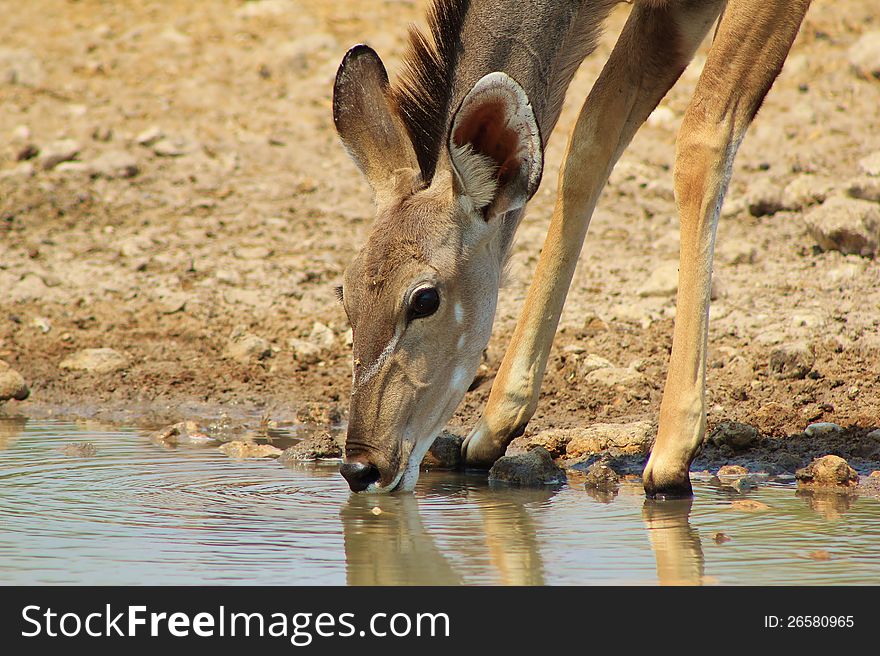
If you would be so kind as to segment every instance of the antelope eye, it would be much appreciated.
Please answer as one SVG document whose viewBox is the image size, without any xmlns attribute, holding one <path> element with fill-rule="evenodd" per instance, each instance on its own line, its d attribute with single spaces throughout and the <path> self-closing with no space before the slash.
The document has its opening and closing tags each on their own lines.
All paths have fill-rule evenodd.
<svg viewBox="0 0 880 656">
<path fill-rule="evenodd" d="M 437 311 L 440 303 L 440 296 L 438 290 L 432 287 L 425 287 L 415 291 L 411 298 L 409 308 L 409 319 L 428 317 Z"/>
</svg>

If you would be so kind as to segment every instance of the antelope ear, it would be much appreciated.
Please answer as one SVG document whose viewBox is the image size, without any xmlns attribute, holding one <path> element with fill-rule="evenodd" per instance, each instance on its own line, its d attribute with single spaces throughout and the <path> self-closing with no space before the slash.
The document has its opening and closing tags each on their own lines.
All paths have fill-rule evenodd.
<svg viewBox="0 0 880 656">
<path fill-rule="evenodd" d="M 365 45 L 356 45 L 346 53 L 336 75 L 333 97 L 333 118 L 338 133 L 346 149 L 378 195 L 394 186 L 394 172 L 402 169 L 418 169 L 416 155 L 405 127 L 390 101 L 389 84 L 386 70 L 381 60 L 374 50 Z"/>
<path fill-rule="evenodd" d="M 540 182 L 543 165 L 543 148 L 540 133 L 532 107 L 522 87 L 509 76 L 501 72 L 493 72 L 480 79 L 463 99 L 452 120 L 447 145 L 454 174 L 454 184 L 457 193 L 471 201 L 475 209 L 482 210 L 486 220 L 523 207 L 536 191 Z"/>
</svg>

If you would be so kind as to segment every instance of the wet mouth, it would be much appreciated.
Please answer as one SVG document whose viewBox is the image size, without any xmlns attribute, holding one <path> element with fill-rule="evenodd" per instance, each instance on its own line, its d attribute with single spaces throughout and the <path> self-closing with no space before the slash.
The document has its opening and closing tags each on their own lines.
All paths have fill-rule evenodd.
<svg viewBox="0 0 880 656">
<path fill-rule="evenodd" d="M 383 486 L 373 482 L 363 491 L 367 493 L 390 493 L 395 491 L 399 486 L 405 472 L 405 468 L 397 474 L 390 484 Z"/>
</svg>

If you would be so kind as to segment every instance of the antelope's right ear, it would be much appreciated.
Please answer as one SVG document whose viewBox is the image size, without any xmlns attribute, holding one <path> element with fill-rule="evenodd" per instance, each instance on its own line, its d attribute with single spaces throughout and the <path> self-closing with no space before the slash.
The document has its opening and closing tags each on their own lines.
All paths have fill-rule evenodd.
<svg viewBox="0 0 880 656">
<path fill-rule="evenodd" d="M 387 72 L 377 53 L 368 46 L 361 44 L 353 47 L 345 55 L 336 75 L 333 98 L 333 118 L 338 133 L 344 145 L 377 194 L 394 187 L 394 172 L 401 169 L 418 169 L 418 162 L 406 128 L 391 103 Z"/>
</svg>

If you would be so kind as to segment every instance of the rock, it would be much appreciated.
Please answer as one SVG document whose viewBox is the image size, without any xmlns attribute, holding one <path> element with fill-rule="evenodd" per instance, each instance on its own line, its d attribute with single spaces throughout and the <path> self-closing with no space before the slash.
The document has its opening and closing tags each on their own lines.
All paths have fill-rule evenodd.
<svg viewBox="0 0 880 656">
<path fill-rule="evenodd" d="M 499 482 L 526 487 L 537 487 L 547 485 L 558 485 L 566 482 L 567 478 L 563 469 L 556 465 L 548 452 L 539 446 L 526 453 L 503 457 L 498 459 L 489 471 L 489 481 L 495 483 Z"/>
<path fill-rule="evenodd" d="M 52 169 L 61 163 L 72 160 L 79 154 L 81 147 L 79 143 L 71 139 L 65 139 L 49 143 L 42 147 L 37 158 L 40 167 L 44 170 L 48 170 Z"/>
<path fill-rule="evenodd" d="M 757 248 L 753 245 L 745 241 L 736 240 L 732 240 L 725 245 L 722 251 L 727 262 L 734 265 L 745 264 L 753 264 L 758 261 L 759 257 Z"/>
<path fill-rule="evenodd" d="M 855 73 L 859 76 L 868 79 L 880 79 L 880 31 L 871 31 L 863 34 L 849 49 L 847 54 L 850 65 Z"/>
<path fill-rule="evenodd" d="M 619 487 L 619 476 L 606 464 L 602 462 L 594 462 L 586 472 L 585 487 L 597 489 L 602 492 L 615 492 Z"/>
<path fill-rule="evenodd" d="M 845 254 L 856 254 L 872 258 L 876 254 L 880 237 L 880 208 L 874 203 L 864 200 L 842 197 L 833 197 L 820 206 L 812 209 L 803 218 L 809 232 L 823 250 L 837 250 Z"/>
<path fill-rule="evenodd" d="M 850 180 L 846 185 L 846 193 L 849 197 L 874 202 L 880 202 L 880 177 L 861 177 Z"/>
<path fill-rule="evenodd" d="M 645 396 L 645 390 L 646 380 L 644 375 L 632 368 L 612 367 L 597 369 L 588 374 L 584 379 L 586 383 L 596 384 L 619 392 L 624 391 L 630 393 L 637 398 L 641 398 Z"/>
<path fill-rule="evenodd" d="M 872 176 L 876 177 L 880 176 L 880 151 L 876 151 L 860 159 L 858 162 L 859 171 L 868 176 Z"/>
<path fill-rule="evenodd" d="M 446 431 L 442 431 L 437 437 L 421 463 L 422 467 L 441 469 L 458 469 L 462 467 L 461 452 L 461 448 L 463 441 L 462 437 Z"/>
<path fill-rule="evenodd" d="M 88 163 L 90 174 L 94 177 L 101 177 L 109 179 L 122 178 L 130 178 L 136 176 L 139 172 L 139 167 L 136 159 L 130 154 L 125 151 L 118 150 L 116 151 L 109 151 L 105 153 Z"/>
<path fill-rule="evenodd" d="M 651 423 L 640 421 L 631 423 L 599 423 L 583 429 L 570 430 L 570 436 L 566 445 L 566 458 L 579 458 L 612 448 L 620 450 L 623 454 L 634 454 L 645 453 L 650 447 L 653 437 L 653 431 Z"/>
<path fill-rule="evenodd" d="M 178 157 L 186 154 L 192 151 L 192 146 L 183 139 L 179 138 L 172 139 L 167 137 L 163 137 L 153 143 L 151 147 L 154 154 L 161 157 Z"/>
<path fill-rule="evenodd" d="M 642 285 L 638 291 L 639 296 L 646 297 L 662 297 L 673 296 L 676 294 L 678 285 L 678 272 L 679 264 L 677 260 L 664 262 L 653 270 L 649 277 Z"/>
<path fill-rule="evenodd" d="M 140 145 L 147 147 L 151 146 L 164 137 L 164 134 L 162 130 L 156 126 L 152 126 L 136 136 L 135 141 Z"/>
<path fill-rule="evenodd" d="M 0 83 L 35 87 L 40 86 L 43 82 L 45 75 L 41 62 L 31 51 L 23 49 L 0 48 Z"/>
<path fill-rule="evenodd" d="M 827 455 L 814 460 L 804 468 L 797 470 L 795 474 L 799 486 L 810 487 L 851 488 L 858 485 L 858 475 L 843 458 L 833 455 Z"/>
<path fill-rule="evenodd" d="M 181 445 L 202 445 L 214 442 L 214 438 L 209 437 L 204 428 L 200 426 L 196 421 L 188 420 L 187 421 L 176 423 L 151 435 L 151 440 L 157 443 L 168 446 Z"/>
<path fill-rule="evenodd" d="M 758 178 L 750 183 L 744 198 L 750 214 L 756 217 L 760 217 L 774 214 L 784 208 L 782 197 L 782 192 L 778 184 L 774 180 L 767 178 Z"/>
<path fill-rule="evenodd" d="M 240 362 L 245 363 L 255 360 L 263 360 L 272 356 L 272 349 L 270 343 L 266 340 L 258 336 L 247 332 L 243 328 L 237 327 L 231 334 L 224 355 L 229 358 Z"/>
<path fill-rule="evenodd" d="M 779 346 L 771 351 L 769 362 L 769 372 L 778 379 L 803 379 L 812 369 L 815 360 L 815 356 L 812 347 L 803 341 Z"/>
<path fill-rule="evenodd" d="M 808 425 L 804 431 L 804 432 L 808 437 L 815 438 L 828 437 L 840 433 L 843 429 L 837 424 L 830 422 L 818 422 Z"/>
<path fill-rule="evenodd" d="M 588 354 L 585 358 L 578 363 L 578 372 L 582 378 L 595 371 L 602 369 L 614 368 L 614 366 L 610 361 L 595 354 Z"/>
<path fill-rule="evenodd" d="M 512 455 L 523 454 L 537 447 L 541 447 L 550 453 L 553 458 L 564 456 L 569 441 L 581 431 L 569 429 L 547 429 L 534 434 L 528 434 L 518 437 L 511 441 L 504 455 Z"/>
<path fill-rule="evenodd" d="M 97 453 L 97 449 L 92 443 L 86 442 L 81 443 L 69 443 L 65 445 L 59 451 L 64 455 L 70 457 L 94 457 Z"/>
<path fill-rule="evenodd" d="M 799 210 L 809 206 L 824 203 L 834 188 L 834 181 L 823 177 L 807 174 L 801 174 L 796 177 L 783 189 L 781 200 L 784 208 L 790 210 Z"/>
<path fill-rule="evenodd" d="M 316 424 L 328 426 L 338 424 L 342 421 L 342 414 L 337 407 L 326 404 L 313 402 L 307 403 L 296 410 L 295 417 L 296 421 L 303 424 Z"/>
<path fill-rule="evenodd" d="M 326 432 L 304 439 L 292 446 L 284 450 L 280 457 L 280 462 L 284 463 L 293 462 L 311 461 L 321 459 L 338 459 L 343 456 L 344 444 L 330 434 Z"/>
<path fill-rule="evenodd" d="M 23 377 L 17 371 L 13 369 L 5 362 L 0 359 L 0 403 L 11 399 L 22 401 L 28 398 L 30 392 Z"/>
<path fill-rule="evenodd" d="M 260 444 L 239 440 L 235 440 L 221 445 L 218 449 L 229 457 L 237 459 L 272 457 L 280 457 L 282 450 L 276 447 L 265 444 Z"/>
<path fill-rule="evenodd" d="M 748 471 L 745 467 L 738 465 L 724 465 L 717 471 L 716 476 L 721 477 L 740 477 L 748 475 Z"/>
<path fill-rule="evenodd" d="M 326 353 L 335 346 L 336 340 L 335 335 L 329 327 L 320 322 L 315 322 L 307 339 L 292 338 L 288 341 L 288 345 L 293 352 L 294 359 L 304 364 L 314 364 L 322 360 Z"/>
<path fill-rule="evenodd" d="M 100 374 L 106 374 L 126 368 L 129 364 L 129 357 L 111 348 L 93 348 L 80 351 L 63 360 L 60 364 L 60 368 L 67 370 L 84 371 Z"/>
<path fill-rule="evenodd" d="M 708 440 L 716 446 L 720 446 L 725 445 L 736 451 L 740 451 L 748 449 L 756 441 L 758 434 L 757 429 L 747 424 L 736 422 L 723 422 L 717 426 L 710 436 Z"/>
</svg>

